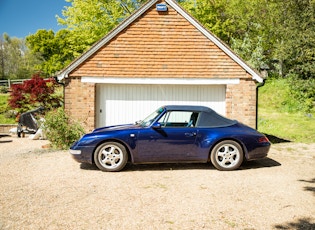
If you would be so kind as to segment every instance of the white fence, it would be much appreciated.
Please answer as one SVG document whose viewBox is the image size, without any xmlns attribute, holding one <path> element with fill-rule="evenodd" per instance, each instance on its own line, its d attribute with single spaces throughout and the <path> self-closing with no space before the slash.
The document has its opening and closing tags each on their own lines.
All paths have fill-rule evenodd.
<svg viewBox="0 0 315 230">
<path fill-rule="evenodd" d="M 22 84 L 24 81 L 29 80 L 31 79 L 15 79 L 11 80 L 9 79 L 7 80 L 0 80 L 0 86 L 2 86 L 10 88 L 12 84 Z"/>
</svg>

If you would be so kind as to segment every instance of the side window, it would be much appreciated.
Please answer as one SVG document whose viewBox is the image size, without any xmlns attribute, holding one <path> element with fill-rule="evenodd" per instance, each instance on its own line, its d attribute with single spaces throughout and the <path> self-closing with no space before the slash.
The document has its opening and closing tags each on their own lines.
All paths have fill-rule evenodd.
<svg viewBox="0 0 315 230">
<path fill-rule="evenodd" d="M 198 117 L 198 113 L 194 112 L 186 111 L 172 111 L 168 112 L 161 117 L 159 121 L 163 127 L 193 127 L 197 124 L 196 123 Z"/>
</svg>

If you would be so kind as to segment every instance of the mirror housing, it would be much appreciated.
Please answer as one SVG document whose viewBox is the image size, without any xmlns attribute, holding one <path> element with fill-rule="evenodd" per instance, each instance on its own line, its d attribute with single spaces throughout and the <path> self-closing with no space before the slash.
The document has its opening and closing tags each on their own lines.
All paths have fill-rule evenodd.
<svg viewBox="0 0 315 230">
<path fill-rule="evenodd" d="M 153 129 L 160 129 L 162 127 L 160 123 L 159 122 L 155 122 L 152 126 Z"/>
</svg>

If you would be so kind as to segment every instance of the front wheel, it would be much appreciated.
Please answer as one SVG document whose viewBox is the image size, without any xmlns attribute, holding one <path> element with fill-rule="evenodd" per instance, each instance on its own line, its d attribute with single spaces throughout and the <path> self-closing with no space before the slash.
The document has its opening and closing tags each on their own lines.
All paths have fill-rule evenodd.
<svg viewBox="0 0 315 230">
<path fill-rule="evenodd" d="M 96 165 L 100 170 L 108 172 L 114 172 L 122 170 L 125 166 L 127 162 L 128 158 L 128 155 L 126 149 L 122 144 L 114 142 L 107 142 L 102 144 L 95 150 L 94 157 L 94 161 Z"/>
<path fill-rule="evenodd" d="M 230 140 L 226 140 L 221 142 L 216 145 L 215 146 L 211 152 L 211 161 L 212 163 L 218 170 L 227 171 L 233 170 L 239 168 L 243 161 L 243 151 L 241 147 L 237 142 Z"/>
</svg>

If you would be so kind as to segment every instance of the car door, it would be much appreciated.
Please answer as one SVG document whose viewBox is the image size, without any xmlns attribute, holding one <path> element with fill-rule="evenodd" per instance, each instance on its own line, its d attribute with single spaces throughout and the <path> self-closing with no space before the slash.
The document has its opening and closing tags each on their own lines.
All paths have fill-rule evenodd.
<svg viewBox="0 0 315 230">
<path fill-rule="evenodd" d="M 137 145 L 138 160 L 141 162 L 176 162 L 193 161 L 198 158 L 196 151 L 197 148 L 196 143 L 196 137 L 199 130 L 194 125 L 195 121 L 192 122 L 193 112 L 181 111 L 172 111 L 167 113 L 158 120 L 158 126 L 148 128 L 143 130 L 138 134 Z M 193 116 L 197 116 L 195 112 Z"/>
</svg>

